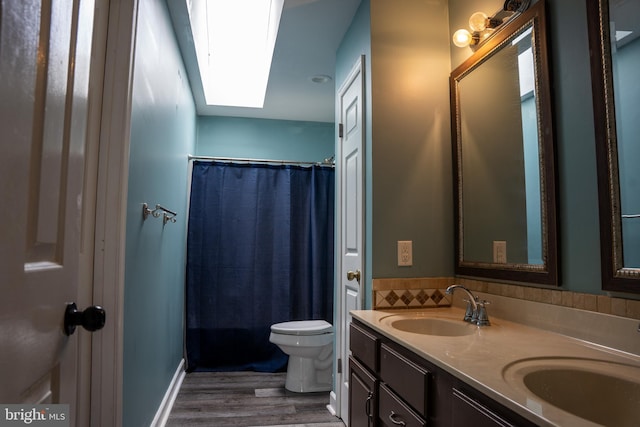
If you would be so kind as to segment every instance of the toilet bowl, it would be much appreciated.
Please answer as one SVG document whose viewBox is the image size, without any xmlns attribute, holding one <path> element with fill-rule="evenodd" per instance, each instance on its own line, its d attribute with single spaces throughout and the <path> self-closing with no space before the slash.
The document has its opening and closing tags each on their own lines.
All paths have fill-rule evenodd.
<svg viewBox="0 0 640 427">
<path fill-rule="evenodd" d="M 310 321 L 295 321 L 279 323 L 272 325 L 269 341 L 277 345 L 285 353 L 289 355 L 285 385 L 287 390 L 300 393 L 311 392 L 330 391 L 332 387 L 333 355 L 333 346 L 334 332 L 331 324 L 323 320 L 312 320 Z"/>
</svg>

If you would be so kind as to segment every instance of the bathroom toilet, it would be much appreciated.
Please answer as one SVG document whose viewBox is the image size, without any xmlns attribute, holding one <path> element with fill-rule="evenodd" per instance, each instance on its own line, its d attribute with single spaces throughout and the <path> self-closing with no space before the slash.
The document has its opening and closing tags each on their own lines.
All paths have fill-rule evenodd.
<svg viewBox="0 0 640 427">
<path fill-rule="evenodd" d="M 285 353 L 289 355 L 285 387 L 288 391 L 299 392 L 311 392 L 330 391 L 332 387 L 333 355 L 333 344 L 334 334 L 332 325 L 324 320 L 311 320 L 309 321 L 294 321 L 279 323 L 272 325 L 269 341 L 277 345 Z"/>
</svg>

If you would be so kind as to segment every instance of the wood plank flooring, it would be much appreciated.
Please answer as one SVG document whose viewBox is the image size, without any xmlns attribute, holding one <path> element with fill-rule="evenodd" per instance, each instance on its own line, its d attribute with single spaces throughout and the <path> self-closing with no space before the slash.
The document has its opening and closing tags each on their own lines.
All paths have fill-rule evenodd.
<svg viewBox="0 0 640 427">
<path fill-rule="evenodd" d="M 293 393 L 284 389 L 285 373 L 274 374 L 250 372 L 218 373 L 188 373 L 184 380 L 166 426 L 213 426 L 217 427 L 262 426 L 295 427 L 344 427 L 343 421 L 331 414 L 326 407 L 329 402 L 329 392 L 317 393 Z"/>
</svg>

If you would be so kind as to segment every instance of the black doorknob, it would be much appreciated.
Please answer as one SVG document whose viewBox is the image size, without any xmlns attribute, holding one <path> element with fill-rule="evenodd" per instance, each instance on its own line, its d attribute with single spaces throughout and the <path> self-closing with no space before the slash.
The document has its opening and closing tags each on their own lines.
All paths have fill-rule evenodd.
<svg viewBox="0 0 640 427">
<path fill-rule="evenodd" d="M 104 327 L 106 319 L 106 314 L 104 309 L 99 306 L 90 306 L 83 311 L 79 311 L 75 303 L 68 303 L 66 309 L 64 319 L 64 331 L 67 336 L 71 335 L 75 332 L 76 326 L 80 325 L 85 329 L 91 332 L 102 329 Z"/>
</svg>

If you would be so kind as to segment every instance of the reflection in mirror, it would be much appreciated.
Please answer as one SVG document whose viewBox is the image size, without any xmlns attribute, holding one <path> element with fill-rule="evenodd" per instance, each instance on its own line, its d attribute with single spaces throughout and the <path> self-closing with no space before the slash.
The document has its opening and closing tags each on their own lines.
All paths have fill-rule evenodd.
<svg viewBox="0 0 640 427">
<path fill-rule="evenodd" d="M 597 145 L 603 289 L 640 292 L 640 169 L 638 165 L 640 161 L 640 87 L 637 76 L 640 65 L 640 1 L 599 0 L 587 2 L 589 21 L 589 37 L 592 54 L 592 76 L 596 141 Z"/>
<path fill-rule="evenodd" d="M 494 262 L 493 251 L 493 241 L 502 241 L 509 245 L 501 259 L 507 263 L 530 264 L 542 264 L 542 232 L 541 227 L 539 158 L 534 76 L 532 49 L 532 27 L 527 27 L 524 32 L 505 45 L 460 81 L 458 85 L 462 144 L 461 149 L 463 193 L 462 204 L 464 223 L 463 243 L 465 260 L 488 263 Z M 497 108 L 487 108 L 488 101 Z"/>
<path fill-rule="evenodd" d="M 535 283 L 557 284 L 553 138 L 545 27 L 544 2 L 540 1 L 529 10 L 509 23 L 451 74 L 452 106 L 452 124 L 456 173 L 457 255 L 456 274 Z"/>
</svg>

